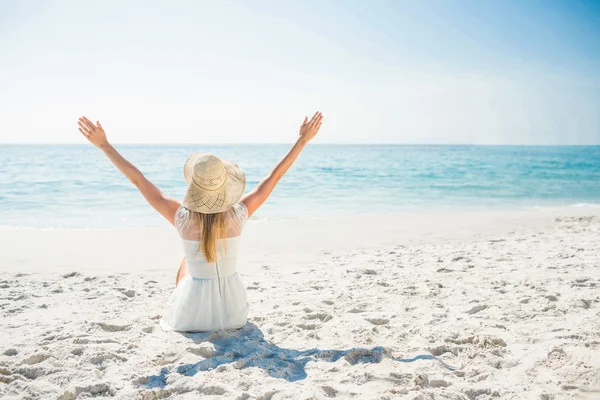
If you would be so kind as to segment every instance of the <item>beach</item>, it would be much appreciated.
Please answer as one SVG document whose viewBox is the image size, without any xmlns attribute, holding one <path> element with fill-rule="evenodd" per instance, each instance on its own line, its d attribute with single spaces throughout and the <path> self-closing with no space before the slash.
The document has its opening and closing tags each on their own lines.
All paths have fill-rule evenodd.
<svg viewBox="0 0 600 400">
<path fill-rule="evenodd" d="M 298 399 L 345 398 L 368 399 L 600 399 L 600 252 L 600 209 L 591 207 L 538 210 L 382 214 L 355 218 L 339 217 L 290 220 L 250 220 L 244 233 L 239 270 L 248 292 L 250 307 L 249 323 L 242 330 L 194 334 L 164 333 L 157 324 L 175 282 L 175 275 L 183 253 L 173 228 L 73 229 L 0 228 L 2 276 L 0 280 L 0 399 L 69 399 L 95 397 L 126 399 L 196 399 L 205 396 L 227 399 Z"/>
<path fill-rule="evenodd" d="M 7 1 L 0 5 L 0 400 L 202 400 L 600 400 L 600 1 L 181 1 Z M 167 329 L 216 329 L 209 332 L 176 332 Z"/>
</svg>

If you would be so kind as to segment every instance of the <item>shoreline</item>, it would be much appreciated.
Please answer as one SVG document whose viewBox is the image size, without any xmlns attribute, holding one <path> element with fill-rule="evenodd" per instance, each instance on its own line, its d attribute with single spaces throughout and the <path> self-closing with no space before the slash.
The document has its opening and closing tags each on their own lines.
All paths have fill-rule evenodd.
<svg viewBox="0 0 600 400">
<path fill-rule="evenodd" d="M 445 208 L 441 207 L 433 208 L 416 208 L 399 211 L 392 210 L 375 212 L 353 211 L 339 211 L 327 215 L 323 212 L 305 216 L 302 212 L 295 216 L 268 216 L 254 215 L 248 222 L 253 223 L 302 223 L 307 220 L 314 223 L 334 221 L 341 222 L 351 219 L 357 219 L 361 220 L 374 219 L 378 220 L 391 218 L 395 219 L 440 217 L 444 218 L 461 215 L 467 217 L 478 215 L 490 216 L 502 214 L 509 216 L 519 214 L 527 217 L 535 215 L 545 215 L 550 214 L 560 216 L 578 215 L 585 214 L 600 215 L 600 203 L 579 202 L 571 204 L 514 206 L 509 205 L 503 206 L 467 206 L 463 208 L 451 207 Z M 7 230 L 75 231 L 139 230 L 158 230 L 171 227 L 166 221 L 152 210 L 148 209 L 150 216 L 142 216 L 138 219 L 155 221 L 153 223 L 143 226 L 112 224 L 115 226 L 28 226 L 0 225 L 0 231 Z M 145 203 L 143 207 L 149 207 Z M 85 219 L 84 215 L 79 219 Z"/>
<path fill-rule="evenodd" d="M 245 227 L 240 249 L 240 262 L 259 263 L 262 257 L 268 255 L 313 262 L 326 253 L 338 251 L 365 250 L 398 245 L 418 245 L 442 243 L 454 243 L 476 238 L 502 236 L 518 230 L 543 231 L 552 225 L 555 219 L 564 217 L 571 218 L 593 216 L 600 216 L 600 209 L 575 208 L 566 210 L 487 212 L 408 214 L 396 214 L 350 218 L 333 216 L 327 219 L 269 220 L 250 220 Z M 0 253 L 0 262 L 6 272 L 13 272 L 17 269 L 32 272 L 57 268 L 62 270 L 79 269 L 82 264 L 93 269 L 101 268 L 107 271 L 139 271 L 141 266 L 148 265 L 156 269 L 175 273 L 183 257 L 180 241 L 175 229 L 165 223 L 164 227 L 148 228 L 76 229 L 0 228 L 0 242 L 6 244 L 7 251 Z M 48 255 L 61 255 L 61 263 L 58 267 L 48 259 Z M 95 254 L 92 259 L 87 254 Z"/>
</svg>

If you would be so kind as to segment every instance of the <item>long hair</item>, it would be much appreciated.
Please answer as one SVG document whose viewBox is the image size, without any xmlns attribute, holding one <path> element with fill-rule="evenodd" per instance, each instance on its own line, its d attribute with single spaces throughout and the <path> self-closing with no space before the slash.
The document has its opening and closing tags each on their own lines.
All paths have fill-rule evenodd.
<svg viewBox="0 0 600 400">
<path fill-rule="evenodd" d="M 225 213 L 207 214 L 195 212 L 200 233 L 200 241 L 198 251 L 202 251 L 203 254 L 207 262 L 212 263 L 217 261 L 217 240 L 226 237 L 226 228 L 224 214 Z"/>
</svg>

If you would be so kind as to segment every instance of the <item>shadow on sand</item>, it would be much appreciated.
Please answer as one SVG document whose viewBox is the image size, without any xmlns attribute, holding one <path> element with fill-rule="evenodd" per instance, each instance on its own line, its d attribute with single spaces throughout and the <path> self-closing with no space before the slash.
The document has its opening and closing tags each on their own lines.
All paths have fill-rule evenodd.
<svg viewBox="0 0 600 400">
<path fill-rule="evenodd" d="M 360 348 L 354 348 L 346 350 L 322 350 L 318 349 L 300 350 L 282 348 L 264 339 L 262 331 L 255 325 L 248 322 L 244 327 L 237 330 L 231 330 L 215 332 L 189 333 L 180 333 L 197 344 L 210 343 L 214 346 L 214 354 L 196 363 L 180 365 L 173 371 L 163 368 L 158 375 L 148 376 L 143 386 L 147 388 L 161 388 L 166 386 L 166 376 L 172 372 L 191 377 L 199 372 L 215 368 L 224 364 L 233 364 L 234 368 L 240 369 L 250 367 L 258 367 L 266 371 L 271 377 L 284 379 L 290 382 L 301 380 L 307 377 L 305 369 L 306 364 L 311 361 L 335 362 L 343 357 L 351 366 L 360 363 L 378 363 L 385 357 L 396 361 L 405 363 L 420 360 L 436 360 L 445 367 L 452 370 L 456 369 L 430 354 L 418 355 L 412 358 L 406 359 L 392 357 L 388 349 L 381 347 L 375 347 L 370 349 Z"/>
</svg>

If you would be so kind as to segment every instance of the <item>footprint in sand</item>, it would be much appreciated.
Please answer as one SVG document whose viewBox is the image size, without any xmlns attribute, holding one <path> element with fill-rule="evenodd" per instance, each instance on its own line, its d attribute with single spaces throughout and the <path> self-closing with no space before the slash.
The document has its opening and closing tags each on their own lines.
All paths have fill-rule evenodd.
<svg viewBox="0 0 600 400">
<path fill-rule="evenodd" d="M 424 373 L 420 373 L 420 374 L 415 375 L 414 379 L 413 379 L 415 386 L 422 387 L 428 386 L 429 382 L 428 377 L 428 375 Z"/>
<path fill-rule="evenodd" d="M 334 397 L 337 395 L 338 391 L 330 386 L 322 386 L 321 388 L 325 394 L 326 397 Z"/>
<path fill-rule="evenodd" d="M 80 394 L 84 393 L 89 394 L 84 397 L 94 397 L 115 396 L 117 389 L 113 388 L 107 383 L 98 383 L 83 387 L 75 387 L 74 398 L 78 398 Z M 71 394 L 71 392 L 67 392 L 62 396 L 67 396 Z M 70 397 L 62 397 L 65 399 L 70 399 Z"/>
<path fill-rule="evenodd" d="M 591 306 L 592 304 L 592 300 L 580 299 L 581 305 L 584 309 L 589 309 Z"/>
<path fill-rule="evenodd" d="M 473 344 L 480 348 L 506 347 L 506 342 L 502 339 L 494 336 L 486 335 L 476 335 L 460 339 L 458 338 L 447 338 L 443 341 L 459 345 L 469 344 Z"/>
<path fill-rule="evenodd" d="M 7 384 L 11 382 L 16 379 L 13 375 L 12 377 L 12 371 L 7 368 L 1 367 L 0 368 L 0 383 L 4 383 Z"/>
<path fill-rule="evenodd" d="M 257 400 L 271 400 L 273 397 L 278 391 L 270 391 L 268 392 L 267 392 L 258 398 Z"/>
<path fill-rule="evenodd" d="M 135 295 L 135 291 L 130 289 L 120 288 L 116 288 L 116 290 L 122 293 L 126 296 L 130 298 L 134 297 Z"/>
<path fill-rule="evenodd" d="M 116 325 L 105 323 L 93 323 L 93 325 L 98 327 L 104 331 L 107 332 L 117 332 L 126 331 L 130 329 L 130 325 Z"/>
<path fill-rule="evenodd" d="M 38 354 L 34 354 L 22 361 L 22 364 L 32 365 L 40 363 L 47 359 L 51 357 L 49 354 L 45 354 L 42 353 Z"/>
<path fill-rule="evenodd" d="M 366 270 L 361 270 L 362 274 L 367 275 L 377 275 L 377 271 L 373 269 L 364 269 Z"/>
<path fill-rule="evenodd" d="M 82 355 L 84 351 L 84 348 L 82 347 L 78 347 L 72 350 L 71 349 L 71 354 L 78 356 Z"/>
<path fill-rule="evenodd" d="M 95 356 L 90 358 L 89 360 L 92 364 L 101 366 L 107 361 L 111 360 L 123 362 L 127 361 L 127 358 L 118 355 L 113 353 L 107 353 L 109 354 L 104 354 Z"/>
<path fill-rule="evenodd" d="M 470 261 L 470 260 L 463 256 L 459 256 L 452 258 L 451 262 L 455 262 L 463 260 Z"/>
<path fill-rule="evenodd" d="M 151 333 L 154 331 L 154 326 L 150 326 L 148 327 L 142 328 L 142 332 L 150 334 Z"/>
<path fill-rule="evenodd" d="M 216 350 L 213 344 L 204 344 L 199 347 L 195 347 L 189 348 L 186 350 L 193 354 L 204 357 L 206 359 L 214 357 L 216 354 Z"/>
<path fill-rule="evenodd" d="M 24 367 L 18 368 L 14 373 L 23 376 L 31 380 L 34 380 L 42 376 L 53 374 L 59 371 L 54 368 L 49 368 L 38 365 L 34 365 L 36 366 Z"/>
<path fill-rule="evenodd" d="M 458 349 L 454 348 L 451 348 L 445 345 L 442 345 L 437 347 L 428 349 L 432 355 L 437 356 L 435 357 L 440 356 L 446 353 L 450 353 L 456 356 L 458 355 Z"/>
<path fill-rule="evenodd" d="M 162 353 L 156 356 L 155 357 L 153 361 L 154 364 L 159 366 L 163 366 L 167 365 L 172 364 L 178 360 L 180 356 L 176 353 L 172 352 L 165 352 L 167 353 Z"/>
<path fill-rule="evenodd" d="M 321 321 L 321 322 L 325 322 L 329 321 L 334 318 L 329 314 L 323 313 L 314 313 L 316 314 L 311 314 L 304 317 L 304 319 L 311 320 L 317 319 Z"/>
<path fill-rule="evenodd" d="M 371 324 L 379 326 L 388 324 L 389 323 L 389 319 L 381 318 L 365 318 L 365 320 L 371 323 Z"/>
<path fill-rule="evenodd" d="M 350 352 L 343 357 L 350 365 L 354 365 L 365 362 L 372 363 L 376 363 L 381 361 L 384 355 L 389 355 L 388 350 L 381 348 L 375 349 L 356 349 Z"/>
<path fill-rule="evenodd" d="M 353 308 L 346 312 L 351 313 L 361 313 L 365 312 L 364 310 L 356 308 Z"/>
<path fill-rule="evenodd" d="M 465 313 L 470 314 L 475 314 L 488 308 L 488 306 L 484 304 L 485 305 L 479 305 L 474 307 L 467 311 L 465 311 Z"/>
<path fill-rule="evenodd" d="M 429 386 L 433 388 L 438 388 L 443 387 L 441 388 L 447 387 L 451 385 L 452 384 L 444 380 L 430 380 L 429 382 Z"/>
<path fill-rule="evenodd" d="M 297 324 L 296 326 L 302 329 L 307 330 L 313 330 L 317 329 L 317 325 L 315 324 Z"/>
<path fill-rule="evenodd" d="M 197 389 L 196 390 L 200 392 L 202 394 L 209 396 L 220 396 L 226 394 L 227 392 L 224 388 L 217 386 L 210 386 L 206 387 L 201 387 Z"/>
</svg>

